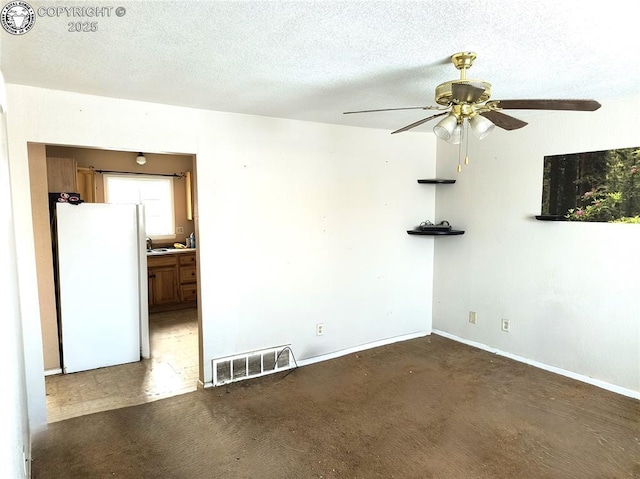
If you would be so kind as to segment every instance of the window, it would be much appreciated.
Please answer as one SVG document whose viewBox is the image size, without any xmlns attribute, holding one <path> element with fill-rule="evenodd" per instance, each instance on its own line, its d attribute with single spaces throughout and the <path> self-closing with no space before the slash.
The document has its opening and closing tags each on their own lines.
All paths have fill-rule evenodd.
<svg viewBox="0 0 640 479">
<path fill-rule="evenodd" d="M 126 203 L 145 204 L 145 219 L 146 235 L 154 239 L 175 239 L 174 225 L 173 179 L 159 176 L 138 176 L 122 174 L 104 174 L 105 199 L 106 203 Z"/>
</svg>

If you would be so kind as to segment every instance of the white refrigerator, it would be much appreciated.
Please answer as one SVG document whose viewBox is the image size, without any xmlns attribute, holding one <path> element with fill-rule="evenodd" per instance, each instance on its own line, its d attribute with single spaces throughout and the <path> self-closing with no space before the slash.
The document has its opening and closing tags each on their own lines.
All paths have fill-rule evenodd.
<svg viewBox="0 0 640 479">
<path fill-rule="evenodd" d="M 56 211 L 58 304 L 62 365 L 63 373 L 69 373 L 139 361 L 143 357 L 149 357 L 146 247 L 143 206 L 130 204 L 83 203 L 76 205 L 65 203 L 56 203 Z"/>
</svg>

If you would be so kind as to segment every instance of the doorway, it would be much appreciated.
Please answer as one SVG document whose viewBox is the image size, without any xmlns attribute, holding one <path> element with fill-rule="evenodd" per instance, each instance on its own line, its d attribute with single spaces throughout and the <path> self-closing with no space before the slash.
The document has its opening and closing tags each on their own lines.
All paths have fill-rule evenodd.
<svg viewBox="0 0 640 479">
<path fill-rule="evenodd" d="M 46 376 L 47 408 L 50 422 L 99 411 L 139 404 L 197 389 L 199 373 L 199 315 L 196 300 L 171 311 L 152 312 L 149 316 L 150 357 L 137 362 L 63 375 L 60 357 L 57 353 L 59 348 L 55 311 L 55 297 L 41 295 L 41 309 Z M 36 145 L 35 154 L 29 156 L 35 231 L 36 239 L 50 229 L 47 221 L 42 221 L 42 228 L 37 228 L 36 208 L 48 211 L 48 204 L 35 199 L 47 197 L 48 187 L 46 165 L 46 157 L 74 158 L 79 178 L 77 187 L 86 191 L 87 198 L 94 194 L 96 202 L 104 198 L 103 180 L 97 170 L 124 171 L 146 174 L 178 173 L 174 195 L 176 237 L 166 239 L 166 245 L 184 244 L 191 232 L 196 233 L 196 215 L 178 214 L 178 210 L 185 212 L 187 203 L 196 210 L 195 159 L 192 155 L 145 154 L 148 162 L 143 166 L 135 162 L 137 152 L 112 151 L 89 148 Z M 49 255 L 37 254 L 38 283 L 52 282 L 52 269 L 50 239 L 49 235 Z M 190 173 L 193 187 L 187 200 L 185 192 L 189 190 L 184 183 L 185 172 Z M 46 242 L 41 241 L 41 251 L 46 252 Z M 87 311 L 87 321 L 91 320 L 91 312 Z M 45 219 L 45 214 L 41 212 L 40 219 Z"/>
</svg>

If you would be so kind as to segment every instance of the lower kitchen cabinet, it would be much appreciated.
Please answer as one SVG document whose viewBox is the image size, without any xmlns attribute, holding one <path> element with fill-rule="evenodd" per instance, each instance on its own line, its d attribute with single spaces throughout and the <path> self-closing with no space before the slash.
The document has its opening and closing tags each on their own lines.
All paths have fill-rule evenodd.
<svg viewBox="0 0 640 479">
<path fill-rule="evenodd" d="M 187 285 L 181 285 L 180 290 L 181 302 L 191 302 L 197 300 L 197 288 L 195 284 L 189 284 Z"/>
<path fill-rule="evenodd" d="M 149 291 L 150 293 L 150 304 L 154 305 L 175 303 L 179 301 L 178 291 L 176 277 L 176 270 L 175 266 L 163 266 L 151 268 Z"/>
<path fill-rule="evenodd" d="M 197 297 L 197 285 L 196 281 L 197 275 L 196 271 L 195 254 L 188 254 L 180 255 L 179 260 L 180 298 L 182 302 L 196 301 Z"/>
<path fill-rule="evenodd" d="M 148 269 L 149 311 L 155 311 L 188 307 L 193 307 L 197 299 L 197 282 L 195 256 L 195 252 L 187 253 L 174 253 L 162 255 L 149 255 L 147 259 Z"/>
</svg>

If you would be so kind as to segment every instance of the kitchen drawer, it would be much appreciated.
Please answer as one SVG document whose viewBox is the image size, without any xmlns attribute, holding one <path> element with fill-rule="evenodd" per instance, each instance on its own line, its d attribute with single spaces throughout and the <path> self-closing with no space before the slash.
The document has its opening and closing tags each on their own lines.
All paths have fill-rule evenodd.
<svg viewBox="0 0 640 479">
<path fill-rule="evenodd" d="M 186 266 L 191 265 L 195 265 L 196 263 L 196 258 L 195 254 L 181 254 L 180 257 L 180 265 L 184 265 Z"/>
<path fill-rule="evenodd" d="M 180 283 L 188 283 L 196 281 L 196 266 L 180 266 Z"/>
<path fill-rule="evenodd" d="M 177 265 L 177 261 L 175 255 L 147 255 L 147 265 L 149 268 L 159 266 L 173 266 Z"/>
<path fill-rule="evenodd" d="M 182 285 L 180 288 L 181 302 L 193 301 L 197 301 L 197 288 L 196 284 L 188 284 L 186 285 Z"/>
</svg>

